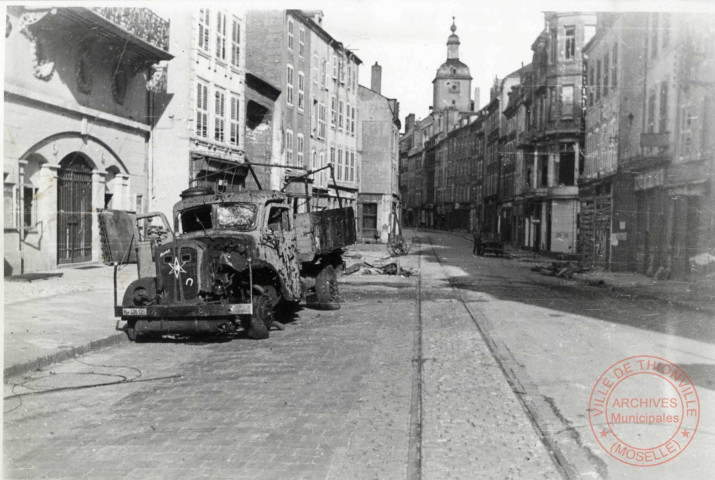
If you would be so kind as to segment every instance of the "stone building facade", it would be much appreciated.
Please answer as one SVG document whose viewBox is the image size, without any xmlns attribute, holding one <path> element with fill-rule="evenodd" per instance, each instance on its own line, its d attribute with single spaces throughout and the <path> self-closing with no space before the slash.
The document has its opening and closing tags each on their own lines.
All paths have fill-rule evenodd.
<svg viewBox="0 0 715 480">
<path fill-rule="evenodd" d="M 149 10 L 129 8 L 58 8 L 9 6 L 7 10 L 5 49 L 4 160 L 4 210 L 5 274 L 9 275 L 55 268 L 59 265 L 95 261 L 102 259 L 97 210 L 107 208 L 142 212 L 146 210 L 153 152 L 149 141 L 153 125 L 150 99 L 151 91 L 160 88 L 161 73 L 151 66 L 173 58 L 167 51 L 169 24 Z"/>
<path fill-rule="evenodd" d="M 245 14 L 237 10 L 203 8 L 191 10 L 172 10 L 169 16 L 172 32 L 169 50 L 176 56 L 167 69 L 167 89 L 154 97 L 154 111 L 156 126 L 151 144 L 154 152 L 151 200 L 152 209 L 171 215 L 173 206 L 179 199 L 179 193 L 190 186 L 206 186 L 217 192 L 237 190 L 243 186 L 247 173 L 245 166 L 245 131 L 246 125 Z"/>
<path fill-rule="evenodd" d="M 582 91 L 584 71 L 582 48 L 596 32 L 596 15 L 591 13 L 567 12 L 545 12 L 545 28 L 532 45 L 532 71 L 528 74 L 529 82 L 521 82 L 528 86 L 525 102 L 528 113 L 528 126 L 521 146 L 524 150 L 525 169 L 529 174 L 524 195 L 524 214 L 528 220 L 528 237 L 525 245 L 536 250 L 566 254 L 576 254 L 577 229 L 579 203 L 577 183 L 583 150 L 583 122 Z"/>
<path fill-rule="evenodd" d="M 247 15 L 247 70 L 282 90 L 276 109 L 279 113 L 276 132 L 279 136 L 280 154 L 274 158 L 276 176 L 270 187 L 274 189 L 283 189 L 294 197 L 294 210 L 306 211 L 309 197 L 316 208 L 337 207 L 341 199 L 344 206 L 356 207 L 360 162 L 357 147 L 357 128 L 358 116 L 357 101 L 359 66 L 362 60 L 322 29 L 322 12 L 295 10 L 248 10 Z M 323 165 L 320 154 L 325 153 L 326 163 L 334 166 L 335 183 L 326 174 L 306 175 L 313 165 L 315 151 L 315 166 Z"/>
<path fill-rule="evenodd" d="M 372 68 L 371 89 L 360 85 L 358 103 L 360 114 L 360 120 L 358 126 L 358 150 L 361 160 L 359 201 L 358 208 L 358 231 L 363 240 L 370 241 L 388 242 L 391 235 L 399 234 L 400 216 L 400 195 L 398 179 L 399 171 L 399 103 L 394 99 L 389 99 L 381 94 L 381 67 L 376 63 Z"/>
<path fill-rule="evenodd" d="M 634 244 L 635 206 L 632 199 L 633 181 L 619 172 L 639 153 L 640 131 L 638 124 L 642 117 L 644 57 L 642 53 L 642 27 L 647 24 L 647 13 L 618 14 L 598 13 L 598 25 L 596 34 L 583 49 L 587 62 L 586 104 L 584 164 L 579 181 L 580 213 L 578 251 L 586 264 L 607 267 L 616 270 L 633 269 L 633 256 L 629 254 Z"/>
<path fill-rule="evenodd" d="M 701 253 L 713 254 L 715 227 L 713 188 L 715 132 L 715 100 L 712 80 L 715 73 L 715 46 L 712 33 L 715 29 L 715 15 L 688 13 L 650 13 L 647 19 L 647 40 L 643 54 L 645 59 L 641 85 L 644 93 L 642 106 L 644 114 L 640 120 L 640 143 L 630 148 L 640 148 L 640 153 L 623 165 L 623 172 L 632 177 L 636 211 L 635 228 L 626 229 L 627 234 L 635 237 L 633 251 L 635 267 L 643 272 L 663 278 L 672 276 L 681 277 L 690 271 L 690 259 Z"/>
</svg>

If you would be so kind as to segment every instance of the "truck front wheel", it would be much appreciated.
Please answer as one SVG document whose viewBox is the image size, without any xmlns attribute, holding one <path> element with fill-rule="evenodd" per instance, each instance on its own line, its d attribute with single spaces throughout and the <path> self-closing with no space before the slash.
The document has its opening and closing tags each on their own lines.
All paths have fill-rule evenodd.
<svg viewBox="0 0 715 480">
<path fill-rule="evenodd" d="M 315 282 L 315 291 L 317 300 L 320 308 L 328 310 L 336 310 L 340 309 L 339 298 L 339 293 L 336 273 L 332 265 L 325 266 L 317 276 Z"/>
<path fill-rule="evenodd" d="M 269 337 L 269 330 L 273 323 L 274 319 L 274 308 L 272 299 L 266 295 L 258 295 L 253 297 L 253 315 L 242 322 L 245 331 L 248 338 L 255 339 L 265 339 Z"/>
</svg>

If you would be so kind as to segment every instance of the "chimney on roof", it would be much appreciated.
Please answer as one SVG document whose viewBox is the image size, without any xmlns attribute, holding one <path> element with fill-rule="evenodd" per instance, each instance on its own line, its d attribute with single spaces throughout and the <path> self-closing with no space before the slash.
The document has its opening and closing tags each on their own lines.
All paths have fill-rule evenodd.
<svg viewBox="0 0 715 480">
<path fill-rule="evenodd" d="M 381 95 L 381 83 L 382 67 L 376 61 L 371 70 L 371 89 Z"/>
<path fill-rule="evenodd" d="M 406 132 L 413 128 L 413 127 L 415 123 L 415 113 L 411 113 L 405 117 L 405 132 Z"/>
</svg>

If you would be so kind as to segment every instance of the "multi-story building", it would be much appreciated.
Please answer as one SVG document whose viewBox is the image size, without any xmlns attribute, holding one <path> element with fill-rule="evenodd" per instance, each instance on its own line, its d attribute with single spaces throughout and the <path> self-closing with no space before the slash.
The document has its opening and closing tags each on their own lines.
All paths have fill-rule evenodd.
<svg viewBox="0 0 715 480">
<path fill-rule="evenodd" d="M 394 99 L 389 99 L 381 94 L 381 67 L 376 63 L 372 66 L 371 89 L 360 85 L 358 102 L 360 114 L 358 125 L 358 150 L 361 159 L 359 200 L 358 209 L 358 226 L 359 236 L 366 241 L 376 240 L 380 242 L 388 242 L 391 235 L 395 234 L 400 224 L 400 194 L 398 181 L 399 167 L 399 103 Z"/>
<path fill-rule="evenodd" d="M 409 153 L 414 142 L 415 122 L 415 114 L 411 113 L 405 117 L 404 128 L 404 133 L 400 134 L 399 147 L 399 183 L 401 202 L 401 214 L 402 224 L 406 226 L 414 226 L 413 211 L 412 205 L 415 192 L 412 187 L 414 172 L 410 169 L 409 158 Z"/>
<path fill-rule="evenodd" d="M 247 69 L 283 91 L 279 100 L 281 149 L 274 161 L 282 175 L 271 188 L 284 189 L 295 197 L 294 208 L 299 211 L 307 209 L 307 197 L 313 197 L 316 206 L 337 207 L 340 197 L 345 205 L 355 206 L 357 201 L 359 158 L 357 154 L 357 90 L 360 59 L 331 36 L 322 27 L 322 13 L 315 11 L 285 10 L 250 10 L 247 14 Z M 316 166 L 321 165 L 320 152 L 325 151 L 327 162 L 334 166 L 335 183 L 324 176 L 309 176 L 306 183 L 305 173 L 311 169 L 314 149 L 316 154 Z M 326 102 L 324 113 L 327 118 L 321 118 L 321 99 Z M 324 136 L 321 126 L 326 123 Z M 313 125 L 318 128 L 313 135 Z M 317 115 L 315 122 L 310 115 Z"/>
<path fill-rule="evenodd" d="M 483 206 L 483 220 L 481 226 L 482 231 L 497 233 L 499 229 L 499 185 L 500 163 L 499 143 L 500 135 L 500 118 L 502 114 L 499 104 L 499 97 L 492 94 L 492 100 L 482 110 L 484 117 L 483 127 L 484 137 L 484 169 L 482 202 Z"/>
<path fill-rule="evenodd" d="M 531 177 L 527 173 L 523 147 L 524 137 L 527 121 L 525 100 L 526 82 L 531 71 L 531 64 L 522 69 L 520 84 L 512 87 L 506 107 L 503 111 L 507 128 L 504 144 L 505 152 L 504 157 L 505 170 L 509 170 L 512 166 L 507 164 L 513 162 L 513 187 L 510 183 L 505 181 L 505 191 L 511 188 L 512 196 L 505 195 L 504 201 L 513 203 L 511 227 L 511 241 L 516 246 L 526 246 L 527 230 L 526 218 L 524 214 L 524 193 L 526 186 L 526 181 Z"/>
<path fill-rule="evenodd" d="M 526 246 L 539 250 L 571 254 L 575 254 L 579 203 L 577 182 L 583 141 L 583 112 L 581 95 L 584 75 L 582 48 L 595 33 L 597 15 L 589 13 L 559 12 L 545 12 L 545 28 L 532 45 L 533 56 L 531 73 L 525 103 L 529 113 L 528 127 L 524 144 L 525 168 L 531 175 L 524 193 L 525 203 L 525 214 L 528 218 L 528 235 Z"/>
<path fill-rule="evenodd" d="M 217 191 L 229 191 L 241 189 L 247 176 L 245 146 L 245 133 L 247 114 L 245 55 L 245 13 L 235 10 L 202 8 L 190 10 L 171 10 L 169 15 L 172 31 L 169 51 L 176 55 L 168 69 L 166 91 L 155 95 L 154 108 L 156 127 L 152 142 L 154 154 L 154 170 L 162 174 L 155 174 L 151 195 L 151 208 L 170 215 L 180 192 L 190 186 L 205 186 Z M 255 118 L 255 103 L 254 99 L 251 115 Z"/>
<path fill-rule="evenodd" d="M 648 15 L 643 75 L 623 79 L 628 83 L 640 81 L 644 93 L 641 122 L 634 124 L 641 129 L 640 144 L 641 154 L 621 166 L 632 174 L 636 208 L 635 229 L 624 228 L 624 234 L 636 236 L 634 254 L 636 267 L 647 273 L 660 277 L 679 276 L 689 271 L 691 257 L 704 252 L 712 253 L 715 222 L 713 210 L 713 184 L 715 122 L 710 121 L 715 113 L 715 98 L 713 94 L 713 77 L 715 73 L 715 48 L 712 32 L 715 27 L 715 14 L 679 14 L 653 13 Z"/>
<path fill-rule="evenodd" d="M 169 23 L 145 8 L 74 8 L 11 6 L 7 8 L 5 50 L 4 159 L 4 209 L 5 275 L 57 268 L 57 265 L 101 260 L 101 252 L 97 210 L 106 208 L 144 212 L 154 173 L 150 139 L 155 115 L 151 111 L 151 92 L 159 87 L 161 74 L 151 66 L 173 58 L 168 52 Z"/>
<path fill-rule="evenodd" d="M 469 163 L 471 171 L 470 176 L 470 187 L 472 192 L 471 211 L 471 221 L 470 226 L 472 231 L 477 231 L 481 230 L 484 216 L 483 210 L 484 184 L 483 186 L 484 172 L 485 144 L 486 145 L 484 125 L 485 118 L 484 111 L 480 111 L 478 116 L 469 124 Z"/>
<path fill-rule="evenodd" d="M 642 118 L 644 60 L 641 29 L 647 24 L 647 13 L 612 14 L 600 12 L 596 34 L 583 49 L 587 62 L 586 76 L 587 80 L 585 104 L 586 109 L 584 162 L 579 182 L 580 212 L 578 251 L 586 263 L 621 270 L 632 268 L 634 258 L 629 253 L 634 245 L 635 207 L 632 197 L 633 182 L 629 175 L 618 175 L 626 164 L 639 153 L 640 129 L 636 120 Z"/>
</svg>

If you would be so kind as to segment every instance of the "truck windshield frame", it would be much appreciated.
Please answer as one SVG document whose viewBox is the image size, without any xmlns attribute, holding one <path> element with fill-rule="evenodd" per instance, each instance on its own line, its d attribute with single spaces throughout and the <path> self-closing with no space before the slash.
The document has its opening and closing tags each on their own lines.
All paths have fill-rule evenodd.
<svg viewBox="0 0 715 480">
<path fill-rule="evenodd" d="M 212 212 L 211 205 L 202 205 L 184 210 L 179 213 L 182 233 L 187 233 L 212 229 Z"/>
<path fill-rule="evenodd" d="M 227 229 L 244 231 L 248 231 L 252 230 L 256 227 L 258 214 L 258 207 L 255 203 L 238 202 L 234 203 L 229 203 L 215 204 L 214 209 L 215 228 L 222 229 Z"/>
</svg>

